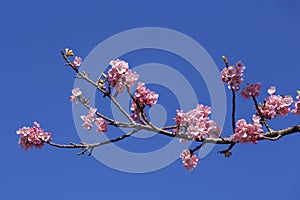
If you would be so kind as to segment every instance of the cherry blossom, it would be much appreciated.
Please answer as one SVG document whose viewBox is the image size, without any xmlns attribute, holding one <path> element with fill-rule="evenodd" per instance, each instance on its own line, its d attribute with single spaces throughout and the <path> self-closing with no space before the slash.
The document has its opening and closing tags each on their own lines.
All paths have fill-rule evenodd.
<svg viewBox="0 0 300 200">
<path fill-rule="evenodd" d="M 215 138 L 219 137 L 221 132 L 221 128 L 212 120 L 209 118 L 209 114 L 211 114 L 211 109 L 210 107 L 199 104 L 196 108 L 185 113 L 181 110 L 177 110 L 176 118 L 174 119 L 176 123 L 177 127 L 177 128 L 174 129 L 174 132 L 180 134 L 184 134 L 190 137 L 190 138 L 197 139 L 201 140 L 207 136 Z"/>
<path fill-rule="evenodd" d="M 236 122 L 236 127 L 235 132 L 230 138 L 231 141 L 241 143 L 252 143 L 256 144 L 259 138 L 261 138 L 261 134 L 259 134 L 263 132 L 262 126 L 259 121 L 260 121 L 260 118 L 258 116 L 254 115 L 252 117 L 253 123 L 247 123 L 245 119 L 241 119 Z"/>
<path fill-rule="evenodd" d="M 44 143 L 52 140 L 51 135 L 51 133 L 46 132 L 39 126 L 41 125 L 36 122 L 34 122 L 34 126 L 30 128 L 31 127 L 26 127 L 20 128 L 16 133 L 21 136 L 20 137 L 19 142 L 18 142 L 20 146 L 26 150 L 30 149 L 32 147 L 41 148 L 44 144 Z"/>
<path fill-rule="evenodd" d="M 235 64 L 237 65 L 230 66 L 227 68 L 226 66 L 221 72 L 221 79 L 224 84 L 228 84 L 228 88 L 231 89 L 231 88 L 234 90 L 239 90 L 240 85 L 243 81 L 243 78 L 244 74 L 243 73 L 245 68 L 246 68 L 242 62 L 240 61 Z"/>
<path fill-rule="evenodd" d="M 271 86 L 267 91 L 269 95 L 273 95 L 276 91 L 276 87 L 275 86 Z"/>
<path fill-rule="evenodd" d="M 78 88 L 74 88 L 72 91 L 72 95 L 70 97 L 70 101 L 74 103 L 77 103 L 78 101 L 78 96 L 79 98 L 82 94 L 82 91 Z"/>
<path fill-rule="evenodd" d="M 270 87 L 272 88 L 268 89 L 268 93 L 271 94 L 265 100 L 264 105 L 263 103 L 260 107 L 260 109 L 262 113 L 266 119 L 270 119 L 280 116 L 284 117 L 288 115 L 290 111 L 290 107 L 293 102 L 293 100 L 291 96 L 274 95 L 275 91 L 276 91 L 275 87 Z"/>
<path fill-rule="evenodd" d="M 76 67 L 80 67 L 82 63 L 82 58 L 81 58 L 77 56 L 75 56 L 75 58 L 73 62 L 73 65 Z"/>
<path fill-rule="evenodd" d="M 95 118 L 95 123 L 97 126 L 97 132 L 106 132 L 107 130 L 107 123 L 104 119 L 100 118 Z"/>
<path fill-rule="evenodd" d="M 90 109 L 87 114 L 88 115 L 82 115 L 81 118 L 83 121 L 83 125 L 82 123 L 83 128 L 89 130 L 89 131 L 92 130 L 93 126 L 92 122 L 93 123 L 94 122 L 97 127 L 97 132 L 106 132 L 107 130 L 107 123 L 104 119 L 100 118 L 96 118 L 95 115 L 97 111 L 97 109 L 95 108 L 90 108 Z"/>
<path fill-rule="evenodd" d="M 182 163 L 185 168 L 190 171 L 194 169 L 197 165 L 200 160 L 199 159 L 196 155 L 191 154 L 190 150 L 186 149 L 181 153 L 180 158 L 182 159 Z"/>
<path fill-rule="evenodd" d="M 147 88 L 146 87 L 144 83 L 141 83 L 139 82 L 134 94 L 134 97 L 138 104 L 142 106 L 147 106 L 151 107 L 152 105 L 157 103 L 159 95 L 152 91 Z M 134 101 L 132 99 L 132 104 L 131 109 L 132 113 L 131 116 L 134 120 L 138 120 L 140 111 L 138 107 Z"/>
<path fill-rule="evenodd" d="M 297 101 L 294 102 L 294 107 L 295 107 L 291 112 L 295 115 L 299 115 L 300 113 L 300 91 L 296 91 L 298 92 L 298 95 L 296 97 Z"/>
<path fill-rule="evenodd" d="M 256 97 L 259 96 L 261 87 L 261 83 L 259 81 L 258 83 L 252 84 L 247 85 L 241 92 L 240 94 L 246 99 L 248 99 L 252 96 Z"/>
<path fill-rule="evenodd" d="M 124 89 L 124 87 L 126 87 L 130 88 L 134 85 L 138 78 L 138 74 L 136 72 L 132 72 L 129 68 L 128 63 L 122 60 L 117 59 L 115 60 L 110 61 L 111 68 L 109 70 L 107 74 L 107 79 L 112 87 L 114 87 L 120 94 Z"/>
</svg>

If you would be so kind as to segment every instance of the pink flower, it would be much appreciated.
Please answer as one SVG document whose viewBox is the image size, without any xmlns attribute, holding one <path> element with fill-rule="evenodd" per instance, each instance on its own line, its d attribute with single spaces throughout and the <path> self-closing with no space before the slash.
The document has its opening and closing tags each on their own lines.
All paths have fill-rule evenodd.
<svg viewBox="0 0 300 200">
<path fill-rule="evenodd" d="M 297 100 L 298 101 L 294 102 L 294 107 L 295 107 L 291 112 L 295 115 L 299 115 L 300 113 L 300 91 L 298 91 L 298 94 L 296 98 Z"/>
<path fill-rule="evenodd" d="M 79 98 L 82 94 L 82 91 L 78 88 L 74 88 L 72 91 L 72 95 L 70 97 L 70 101 L 73 103 L 78 103 L 78 96 Z"/>
<path fill-rule="evenodd" d="M 82 91 L 78 88 L 74 88 L 72 91 L 73 96 L 78 97 L 80 97 L 82 95 Z"/>
<path fill-rule="evenodd" d="M 236 65 L 228 67 L 229 68 L 225 67 L 221 72 L 221 78 L 224 84 L 228 84 L 228 88 L 231 89 L 231 88 L 234 90 L 239 90 L 239 87 L 243 80 L 243 78 L 244 74 L 243 74 L 245 67 L 243 63 L 241 62 L 237 62 Z"/>
<path fill-rule="evenodd" d="M 159 95 L 152 91 L 147 88 L 146 87 L 144 83 L 140 83 L 139 81 L 137 89 L 135 90 L 134 97 L 140 106 L 147 106 L 151 107 L 152 105 L 157 103 Z M 132 101 L 132 104 L 131 109 L 132 113 L 131 117 L 135 120 L 138 120 L 140 111 L 138 107 L 134 101 Z"/>
<path fill-rule="evenodd" d="M 182 163 L 185 168 L 190 171 L 194 169 L 197 165 L 200 160 L 199 159 L 196 155 L 192 155 L 190 151 L 190 150 L 187 149 L 185 150 L 181 153 L 180 158 L 182 159 Z"/>
<path fill-rule="evenodd" d="M 80 57 L 76 56 L 75 57 L 73 63 L 75 67 L 80 67 L 82 63 L 82 59 Z"/>
<path fill-rule="evenodd" d="M 275 86 L 271 86 L 267 91 L 269 95 L 273 95 L 276 91 L 276 87 Z"/>
<path fill-rule="evenodd" d="M 70 101 L 73 103 L 78 103 L 78 101 L 77 97 L 73 96 L 70 96 Z"/>
<path fill-rule="evenodd" d="M 252 96 L 256 96 L 255 97 L 259 96 L 261 87 L 261 85 L 258 81 L 258 83 L 248 85 L 244 88 L 240 94 L 245 98 L 248 99 Z"/>
<path fill-rule="evenodd" d="M 185 113 L 181 110 L 177 110 L 177 114 L 175 119 L 174 119 L 178 128 L 174 128 L 174 132 L 178 134 L 182 134 L 186 135 L 191 138 L 201 140 L 208 136 L 208 137 L 212 137 L 215 138 L 219 137 L 221 132 L 221 128 L 212 120 L 208 117 L 211 112 L 211 108 L 210 107 L 199 104 L 196 108 Z"/>
<path fill-rule="evenodd" d="M 24 127 L 20 129 L 17 131 L 16 132 L 20 137 L 19 142 L 18 142 L 20 146 L 26 150 L 30 149 L 32 147 L 41 148 L 44 144 L 44 143 L 52 140 L 51 135 L 51 133 L 48 133 L 43 130 L 37 122 L 34 122 L 34 126 L 32 128 L 28 127 Z"/>
<path fill-rule="evenodd" d="M 252 142 L 252 143 L 256 144 L 259 138 L 261 138 L 261 134 L 263 131 L 261 124 L 259 123 L 260 119 L 259 117 L 254 115 L 253 118 L 253 124 L 251 123 L 247 123 L 245 119 L 241 119 L 236 122 L 236 127 L 235 132 L 230 138 L 231 141 L 241 143 L 248 143 Z"/>
<path fill-rule="evenodd" d="M 92 122 L 93 123 L 94 122 L 97 127 L 97 132 L 106 132 L 107 130 L 107 123 L 104 119 L 100 118 L 96 118 L 95 115 L 97 111 L 97 109 L 95 108 L 90 108 L 90 109 L 87 114 L 88 115 L 82 115 L 81 118 L 83 121 L 83 125 L 82 123 L 83 128 L 89 130 L 89 131 L 92 130 L 93 126 Z"/>
<path fill-rule="evenodd" d="M 123 90 L 125 86 L 126 87 L 130 88 L 134 85 L 138 78 L 138 74 L 135 72 L 133 72 L 129 69 L 128 64 L 127 62 L 118 59 L 116 60 L 112 60 L 110 63 L 111 67 L 109 70 L 107 74 L 107 79 L 112 87 L 114 87 L 120 94 Z"/>
<path fill-rule="evenodd" d="M 104 119 L 100 118 L 95 118 L 95 123 L 97 126 L 97 132 L 106 132 L 107 130 L 107 123 Z"/>
<path fill-rule="evenodd" d="M 282 116 L 283 117 L 287 116 L 290 111 L 290 107 L 293 102 L 293 101 L 292 97 L 289 96 L 273 95 L 275 92 L 275 87 L 271 87 L 268 91 L 268 92 L 270 95 L 265 99 L 264 104 L 260 106 L 260 109 L 262 113 L 266 119 L 270 119 L 274 118 L 278 116 Z"/>
</svg>

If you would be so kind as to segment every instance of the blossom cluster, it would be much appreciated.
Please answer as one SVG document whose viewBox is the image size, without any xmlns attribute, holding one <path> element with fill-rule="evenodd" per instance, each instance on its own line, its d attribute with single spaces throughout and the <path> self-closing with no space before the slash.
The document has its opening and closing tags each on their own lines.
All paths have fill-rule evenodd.
<svg viewBox="0 0 300 200">
<path fill-rule="evenodd" d="M 46 132 L 39 126 L 41 125 L 36 122 L 34 122 L 34 126 L 32 127 L 25 127 L 21 128 L 15 132 L 20 136 L 19 142 L 18 142 L 20 146 L 26 150 L 30 149 L 32 147 L 41 148 L 44 144 L 45 142 L 50 141 L 52 140 L 51 135 L 51 133 Z"/>
<path fill-rule="evenodd" d="M 248 99 L 252 96 L 256 97 L 259 96 L 261 87 L 261 83 L 259 81 L 258 83 L 252 84 L 247 85 L 241 92 L 240 94 L 246 99 Z"/>
<path fill-rule="evenodd" d="M 95 114 L 97 110 L 96 108 L 90 108 L 90 109 L 87 114 L 88 115 L 82 115 L 81 118 L 83 121 L 83 125 L 82 123 L 83 128 L 87 129 L 88 130 L 92 130 L 93 124 L 92 126 L 93 121 L 97 127 L 97 132 L 106 132 L 107 130 L 107 123 L 104 119 L 95 117 Z"/>
<path fill-rule="evenodd" d="M 294 102 L 294 107 L 295 107 L 291 112 L 296 115 L 299 115 L 300 113 L 300 91 L 298 91 L 298 94 L 296 98 L 298 100 Z"/>
<path fill-rule="evenodd" d="M 72 67 L 76 69 L 81 66 L 82 62 L 82 58 L 78 56 L 75 56 L 75 57 L 72 63 L 73 66 Z M 72 49 L 66 48 L 64 53 L 67 57 L 72 56 L 74 56 L 74 53 Z"/>
<path fill-rule="evenodd" d="M 134 97 L 136 101 L 135 103 L 132 99 L 131 111 L 132 111 L 131 117 L 135 120 L 138 120 L 139 118 L 140 111 L 138 106 L 137 106 L 136 102 L 141 106 L 147 106 L 151 107 L 152 105 L 157 103 L 159 95 L 147 88 L 144 83 L 141 83 L 139 82 L 134 94 Z"/>
<path fill-rule="evenodd" d="M 182 159 L 182 163 L 185 168 L 190 171 L 194 169 L 197 165 L 200 160 L 199 159 L 196 155 L 191 154 L 191 151 L 187 149 L 185 150 L 181 153 L 180 158 Z"/>
<path fill-rule="evenodd" d="M 268 91 L 269 95 L 265 100 L 264 105 L 263 103 L 260 107 L 260 110 L 266 119 L 270 119 L 280 116 L 284 117 L 288 115 L 290 111 L 290 107 L 293 102 L 293 98 L 291 96 L 287 96 L 275 95 L 276 89 L 275 87 L 271 87 Z"/>
<path fill-rule="evenodd" d="M 117 59 L 115 60 L 110 61 L 111 68 L 109 70 L 107 74 L 107 79 L 112 87 L 114 87 L 117 91 L 117 92 L 121 93 L 124 89 L 126 87 L 130 88 L 134 85 L 138 78 L 138 74 L 137 73 L 130 70 L 127 62 Z"/>
<path fill-rule="evenodd" d="M 241 119 L 236 122 L 236 127 L 235 132 L 230 138 L 230 140 L 236 143 L 252 143 L 256 144 L 259 138 L 261 138 L 261 134 L 259 134 L 263 132 L 262 126 L 260 123 L 260 117 L 253 115 L 253 123 L 247 123 L 245 119 Z"/>
<path fill-rule="evenodd" d="M 82 91 L 78 88 L 74 88 L 72 91 L 72 95 L 70 97 L 70 101 L 74 103 L 78 103 L 78 98 L 82 95 Z"/>
<path fill-rule="evenodd" d="M 245 68 L 246 68 L 242 62 L 240 61 L 236 63 L 236 65 L 225 67 L 221 72 L 221 79 L 224 84 L 228 84 L 228 88 L 231 89 L 231 88 L 234 90 L 239 90 L 240 86 L 243 81 L 243 77 L 244 75 L 243 73 Z"/>
<path fill-rule="evenodd" d="M 181 110 L 177 110 L 177 112 L 175 120 L 177 127 L 174 131 L 176 133 L 180 134 L 184 134 L 194 139 L 198 139 L 201 140 L 207 136 L 215 138 L 219 137 L 221 132 L 221 128 L 212 120 L 210 119 L 209 114 L 211 113 L 211 109 L 210 107 L 199 104 L 196 108 L 185 113 Z"/>
</svg>

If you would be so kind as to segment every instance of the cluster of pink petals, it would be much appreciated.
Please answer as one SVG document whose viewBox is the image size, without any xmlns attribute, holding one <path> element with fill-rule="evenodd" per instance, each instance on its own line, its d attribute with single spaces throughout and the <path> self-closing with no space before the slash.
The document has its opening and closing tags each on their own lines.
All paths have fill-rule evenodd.
<svg viewBox="0 0 300 200">
<path fill-rule="evenodd" d="M 138 78 L 138 74 L 136 72 L 132 72 L 129 68 L 128 63 L 122 60 L 117 59 L 115 60 L 110 61 L 111 68 L 109 70 L 107 74 L 107 79 L 112 87 L 114 87 L 120 94 L 123 90 L 125 86 L 126 87 L 130 88 L 134 85 Z"/>
<path fill-rule="evenodd" d="M 90 108 L 90 109 L 87 114 L 88 115 L 82 115 L 81 118 L 83 121 L 83 125 L 82 123 L 83 128 L 87 129 L 88 130 L 92 130 L 93 124 L 92 126 L 93 121 L 97 127 L 97 132 L 106 132 L 107 130 L 107 123 L 104 119 L 95 117 L 95 114 L 97 110 L 96 108 Z"/>
<path fill-rule="evenodd" d="M 271 94 L 265 100 L 264 104 L 260 106 L 260 109 L 262 113 L 266 119 L 270 119 L 280 116 L 284 117 L 288 115 L 290 111 L 290 107 L 293 102 L 293 100 L 291 96 L 287 96 L 275 95 L 274 94 L 276 90 L 275 87 L 270 87 L 272 88 L 268 89 L 268 93 Z"/>
<path fill-rule="evenodd" d="M 30 149 L 32 147 L 41 148 L 44 144 L 46 142 L 52 140 L 51 135 L 51 133 L 48 133 L 43 130 L 37 122 L 34 122 L 34 126 L 32 127 L 24 127 L 20 129 L 17 131 L 16 132 L 20 137 L 19 142 L 18 142 L 20 146 L 26 150 Z"/>
<path fill-rule="evenodd" d="M 182 134 L 184 134 L 194 139 L 198 139 L 201 140 L 207 136 L 215 138 L 219 137 L 221 132 L 221 128 L 212 120 L 210 119 L 209 114 L 211 113 L 211 109 L 210 107 L 199 104 L 196 108 L 185 113 L 181 110 L 177 110 L 177 114 L 175 120 L 176 124 L 179 128 L 174 129 L 175 133 Z"/>
<path fill-rule="evenodd" d="M 228 88 L 231 89 L 231 88 L 234 90 L 239 90 L 240 84 L 242 83 L 243 79 L 243 74 L 245 67 L 243 63 L 241 62 L 237 62 L 236 65 L 232 66 L 226 67 L 221 71 L 222 82 L 225 84 L 228 84 Z"/>
<path fill-rule="evenodd" d="M 300 113 L 300 94 L 298 94 L 296 98 L 298 100 L 294 102 L 294 107 L 295 107 L 291 112 L 295 115 L 299 115 Z"/>
<path fill-rule="evenodd" d="M 82 94 L 82 91 L 78 88 L 74 88 L 72 91 L 72 95 L 70 97 L 70 101 L 74 103 L 77 103 L 78 101 L 78 96 L 79 98 Z"/>
<path fill-rule="evenodd" d="M 143 106 L 147 106 L 151 107 L 152 105 L 157 103 L 159 95 L 152 91 L 147 88 L 144 83 L 141 83 L 139 82 L 134 94 L 134 98 L 135 98 L 139 105 Z M 140 112 L 138 107 L 134 101 L 132 101 L 131 111 L 132 111 L 131 117 L 135 120 L 138 120 L 139 118 L 139 114 Z"/>
<path fill-rule="evenodd" d="M 197 165 L 200 160 L 199 159 L 196 155 L 192 155 L 190 151 L 190 150 L 187 149 L 185 150 L 181 153 L 180 158 L 182 159 L 182 163 L 185 168 L 190 171 L 194 169 Z"/>
<path fill-rule="evenodd" d="M 235 132 L 230 138 L 231 141 L 238 143 L 251 143 L 251 142 L 255 144 L 257 143 L 258 139 L 262 137 L 260 133 L 264 132 L 263 131 L 262 126 L 260 123 L 260 119 L 258 116 L 254 115 L 253 116 L 253 124 L 251 123 L 247 123 L 245 119 L 241 119 L 236 122 L 236 127 Z"/>
<path fill-rule="evenodd" d="M 82 58 L 77 56 L 76 55 L 73 61 L 73 65 L 78 68 L 79 67 L 81 66 L 82 62 Z"/>
<path fill-rule="evenodd" d="M 252 96 L 256 97 L 259 96 L 261 87 L 261 83 L 259 82 L 257 83 L 248 85 L 242 90 L 240 94 L 246 99 L 248 99 Z"/>
</svg>

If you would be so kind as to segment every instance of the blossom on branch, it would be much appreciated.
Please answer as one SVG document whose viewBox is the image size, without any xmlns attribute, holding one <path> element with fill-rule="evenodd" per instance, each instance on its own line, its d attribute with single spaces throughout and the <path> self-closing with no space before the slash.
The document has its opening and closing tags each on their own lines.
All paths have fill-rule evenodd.
<svg viewBox="0 0 300 200">
<path fill-rule="evenodd" d="M 82 62 L 82 58 L 81 58 L 77 56 L 75 56 L 75 58 L 73 62 L 73 65 L 77 68 L 81 66 Z"/>
<path fill-rule="evenodd" d="M 293 102 L 293 100 L 291 96 L 274 95 L 276 88 L 274 87 L 270 87 L 272 88 L 268 89 L 268 93 L 271 95 L 267 97 L 264 102 L 265 103 L 260 106 L 261 113 L 263 114 L 266 119 L 270 119 L 280 116 L 284 117 L 288 115 L 290 111 L 290 107 Z"/>
<path fill-rule="evenodd" d="M 177 110 L 176 118 L 174 119 L 176 123 L 177 127 L 177 128 L 174 129 L 174 132 L 180 134 L 184 134 L 190 137 L 190 138 L 197 139 L 201 140 L 208 136 L 209 137 L 217 138 L 219 137 L 221 132 L 221 128 L 212 120 L 210 119 L 209 114 L 211 114 L 211 109 L 210 107 L 199 104 L 196 108 L 185 113 L 181 110 Z"/>
<path fill-rule="evenodd" d="M 240 84 L 242 83 L 244 74 L 243 73 L 245 68 L 246 68 L 242 62 L 240 61 L 236 63 L 236 65 L 225 67 L 221 72 L 221 79 L 224 84 L 228 84 L 228 88 L 236 91 L 239 90 Z"/>
<path fill-rule="evenodd" d="M 115 60 L 110 61 L 111 68 L 109 70 L 107 74 L 107 79 L 112 87 L 114 87 L 117 91 L 117 92 L 121 93 L 125 87 L 131 88 L 134 85 L 138 78 L 138 74 L 137 73 L 130 70 L 127 62 L 117 59 Z"/>
<path fill-rule="evenodd" d="M 41 125 L 36 122 L 34 122 L 34 126 L 30 128 L 31 127 L 24 127 L 20 129 L 17 131 L 16 132 L 20 137 L 19 142 L 18 142 L 20 146 L 26 150 L 30 149 L 32 147 L 41 148 L 44 144 L 45 142 L 50 141 L 52 140 L 51 135 L 51 133 L 46 132 L 39 126 Z"/>
<path fill-rule="evenodd" d="M 72 95 L 70 97 L 70 101 L 74 103 L 77 103 L 78 101 L 78 96 L 79 98 L 82 94 L 82 91 L 78 88 L 74 88 L 72 91 Z"/>
<path fill-rule="evenodd" d="M 90 109 L 87 114 L 88 115 L 82 115 L 81 118 L 83 121 L 83 125 L 82 123 L 83 128 L 89 130 L 89 131 L 92 130 L 93 124 L 92 126 L 93 121 L 97 127 L 97 132 L 106 132 L 107 130 L 107 123 L 104 119 L 100 118 L 96 118 L 95 116 L 97 109 L 95 108 L 90 108 Z"/>
<path fill-rule="evenodd" d="M 181 153 L 180 158 L 182 159 L 182 163 L 185 168 L 190 171 L 194 169 L 197 165 L 200 160 L 199 159 L 196 155 L 191 154 L 191 151 L 187 149 L 186 149 Z"/>
<path fill-rule="evenodd" d="M 247 123 L 245 119 L 241 119 L 236 122 L 236 127 L 235 132 L 230 138 L 231 141 L 237 143 L 251 143 L 256 144 L 258 140 L 258 139 L 262 137 L 260 133 L 264 132 L 263 131 L 262 126 L 260 123 L 260 119 L 258 116 L 254 115 L 253 116 L 253 124 L 251 123 Z"/>
<path fill-rule="evenodd" d="M 141 83 L 139 82 L 134 94 L 134 97 L 138 104 L 143 107 L 146 106 L 147 106 L 151 107 L 152 105 L 157 103 L 159 95 L 152 91 L 147 88 L 146 87 L 144 83 Z M 138 120 L 140 111 L 139 108 L 133 100 L 132 99 L 132 104 L 131 109 L 132 113 L 131 117 L 135 120 Z"/>
<path fill-rule="evenodd" d="M 296 96 L 297 101 L 295 102 L 294 103 L 294 107 L 295 107 L 291 112 L 295 115 L 299 115 L 300 113 L 300 91 L 296 91 L 298 92 L 297 98 Z"/>
<path fill-rule="evenodd" d="M 240 94 L 246 99 L 248 99 L 252 96 L 256 97 L 259 96 L 261 87 L 261 83 L 259 82 L 257 83 L 248 85 L 242 90 Z"/>
</svg>

